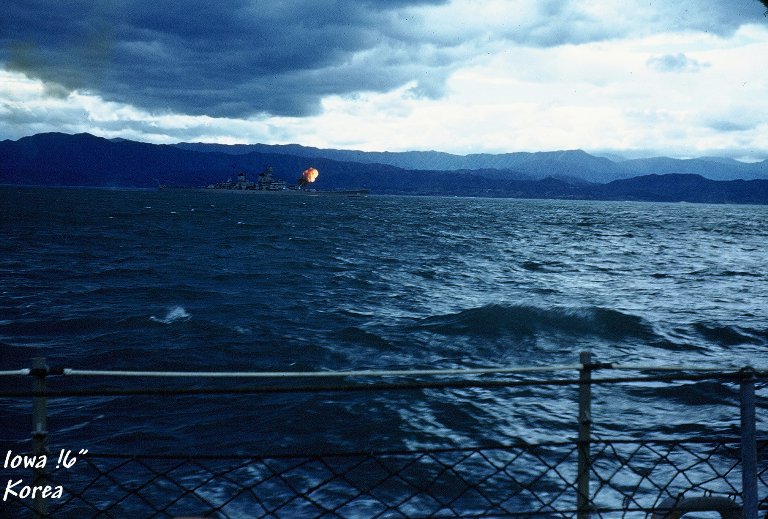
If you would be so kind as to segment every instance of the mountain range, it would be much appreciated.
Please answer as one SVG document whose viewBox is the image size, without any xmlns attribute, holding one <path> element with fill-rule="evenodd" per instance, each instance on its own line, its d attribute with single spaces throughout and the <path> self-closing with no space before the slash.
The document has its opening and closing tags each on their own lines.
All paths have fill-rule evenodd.
<svg viewBox="0 0 768 519">
<path fill-rule="evenodd" d="M 297 145 L 228 145 L 197 143 L 158 145 L 119 139 L 110 140 L 86 134 L 45 133 L 19 139 L 0 141 L 0 183 L 20 185 L 126 187 L 150 188 L 159 184 L 180 187 L 204 186 L 225 180 L 241 170 L 253 178 L 268 165 L 273 167 L 275 177 L 293 184 L 301 172 L 311 164 L 321 172 L 315 187 L 320 190 L 349 189 L 370 189 L 373 193 L 395 194 L 583 199 L 755 203 L 768 203 L 768 162 L 746 163 L 720 158 L 703 158 L 687 160 L 664 158 L 617 160 L 594 156 L 580 150 L 526 153 L 456 155 L 434 151 L 394 152 L 371 152 L 314 148 Z"/>
<path fill-rule="evenodd" d="M 457 155 L 433 151 L 381 152 L 367 152 L 352 150 L 322 149 L 294 144 L 286 145 L 231 145 L 196 143 L 178 143 L 177 147 L 193 151 L 218 152 L 239 155 L 253 153 L 275 153 L 310 158 L 327 158 L 335 161 L 384 164 L 411 170 L 491 170 L 512 171 L 526 175 L 532 179 L 542 179 L 548 177 L 570 177 L 596 183 L 603 183 L 642 175 L 684 173 L 701 175 L 712 180 L 768 179 L 768 161 L 749 163 L 718 157 L 707 157 L 692 159 L 676 159 L 664 157 L 610 160 L 608 158 L 591 155 L 581 150 L 556 151 L 550 152 Z"/>
</svg>

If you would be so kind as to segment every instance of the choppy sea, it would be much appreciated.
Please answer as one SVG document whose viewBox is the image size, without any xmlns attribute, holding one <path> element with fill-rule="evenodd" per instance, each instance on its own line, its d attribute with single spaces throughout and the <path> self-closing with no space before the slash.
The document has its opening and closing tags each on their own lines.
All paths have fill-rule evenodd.
<svg viewBox="0 0 768 519">
<path fill-rule="evenodd" d="M 186 190 L 148 191 L 2 187 L 0 191 L 0 370 L 29 367 L 31 357 L 44 356 L 51 367 L 114 370 L 280 371 L 496 367 L 574 364 L 580 351 L 591 351 L 595 360 L 608 362 L 738 366 L 766 364 L 768 345 L 768 206 L 377 196 L 357 197 L 253 195 Z M 49 402 L 50 442 L 109 452 L 275 452 L 475 445 L 572 437 L 576 429 L 574 388 L 534 388 L 426 390 L 412 392 L 292 394 L 229 396 L 59 398 Z M 651 431 L 673 436 L 703 434 L 738 423 L 736 389 L 710 382 L 692 382 L 675 389 L 656 384 L 596 388 L 595 430 L 598 435 L 642 435 Z M 29 402 L 3 398 L 1 442 L 12 447 L 25 445 L 30 431 Z M 109 380 L 81 381 L 49 379 L 49 388 L 205 386 L 203 381 Z M 27 388 L 28 379 L 1 380 L 2 388 Z"/>
</svg>

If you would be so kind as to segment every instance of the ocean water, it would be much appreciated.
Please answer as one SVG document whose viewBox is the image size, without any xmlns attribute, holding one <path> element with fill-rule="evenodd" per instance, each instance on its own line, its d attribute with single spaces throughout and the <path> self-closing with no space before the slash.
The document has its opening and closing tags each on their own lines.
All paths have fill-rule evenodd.
<svg viewBox="0 0 768 519">
<path fill-rule="evenodd" d="M 250 195 L 186 190 L 152 191 L 5 188 L 0 188 L 0 369 L 28 368 L 32 357 L 45 356 L 50 366 L 112 370 L 270 370 L 283 371 L 531 366 L 576 363 L 580 351 L 591 351 L 596 361 L 735 366 L 768 365 L 768 206 L 755 206 L 381 196 L 355 197 Z M 173 453 L 299 452 L 479 445 L 564 438 L 575 436 L 575 387 L 545 387 L 231 396 L 67 398 L 49 402 L 50 443 L 104 452 Z M 693 381 L 677 388 L 658 384 L 596 387 L 594 408 L 595 434 L 606 437 L 640 437 L 649 433 L 686 437 L 730 431 L 738 422 L 736 385 Z M 49 388 L 224 386 L 238 382 L 50 378 Z M 0 441 L 12 448 L 29 444 L 29 401 L 2 399 L 4 423 Z M 27 387 L 28 379 L 2 380 L 3 389 Z"/>
</svg>

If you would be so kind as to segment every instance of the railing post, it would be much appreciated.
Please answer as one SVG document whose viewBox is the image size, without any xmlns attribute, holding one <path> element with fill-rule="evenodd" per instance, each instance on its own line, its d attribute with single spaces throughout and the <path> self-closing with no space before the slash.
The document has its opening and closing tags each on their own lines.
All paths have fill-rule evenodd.
<svg viewBox="0 0 768 519">
<path fill-rule="evenodd" d="M 582 365 L 579 377 L 578 426 L 578 463 L 577 486 L 577 519 L 585 519 L 589 518 L 590 500 L 590 478 L 591 464 L 590 451 L 591 429 L 592 422 L 591 417 L 591 371 L 592 357 L 590 352 L 581 352 L 579 361 Z"/>
<path fill-rule="evenodd" d="M 36 456 L 47 455 L 47 398 L 35 396 L 32 403 L 32 454 Z M 45 392 L 47 387 L 46 380 L 48 369 L 45 357 L 37 357 L 32 359 L 32 391 L 37 392 Z M 36 493 L 33 502 L 33 507 L 37 517 L 48 517 L 48 505 L 46 499 L 42 497 L 41 493 Z M 47 485 L 46 468 L 34 468 L 33 486 Z"/>
<path fill-rule="evenodd" d="M 740 385 L 741 444 L 743 519 L 757 519 L 757 460 L 756 437 L 755 392 L 754 384 L 755 376 L 754 368 L 748 367 L 741 370 Z"/>
</svg>

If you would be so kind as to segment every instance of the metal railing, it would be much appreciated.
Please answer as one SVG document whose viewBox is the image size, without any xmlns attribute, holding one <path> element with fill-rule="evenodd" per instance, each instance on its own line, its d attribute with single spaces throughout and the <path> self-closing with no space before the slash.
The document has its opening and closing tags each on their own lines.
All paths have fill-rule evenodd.
<svg viewBox="0 0 768 519">
<path fill-rule="evenodd" d="M 759 510 L 768 510 L 768 441 L 757 438 L 755 382 L 768 378 L 766 370 L 694 366 L 619 365 L 593 362 L 590 353 L 582 353 L 579 364 L 543 367 L 458 370 L 404 370 L 292 373 L 252 372 L 151 372 L 99 371 L 48 368 L 44 359 L 34 359 L 32 368 L 0 372 L 3 377 L 31 376 L 32 390 L 0 392 L 0 398 L 32 398 L 33 423 L 31 456 L 52 455 L 48 451 L 47 400 L 62 397 L 107 396 L 231 395 L 267 393 L 397 391 L 427 389 L 571 386 L 578 390 L 577 437 L 568 441 L 525 442 L 457 448 L 279 454 L 259 453 L 224 456 L 181 454 L 157 455 L 94 453 L 78 456 L 78 476 L 45 467 L 4 467 L 9 482 L 32 477 L 31 487 L 63 488 L 63 496 L 2 496 L 0 516 L 73 517 L 379 517 L 545 517 L 677 516 L 687 510 L 706 509 L 756 519 Z M 670 382 L 713 380 L 740 386 L 740 435 L 699 438 L 606 439 L 595 437 L 592 428 L 592 389 L 595 385 Z M 188 387 L 153 387 L 55 391 L 48 389 L 49 378 L 58 376 L 82 377 L 213 378 L 313 380 L 313 384 L 266 385 L 210 388 Z M 541 375 L 564 371 L 578 371 L 578 378 L 467 380 L 468 375 Z M 652 372 L 633 376 L 592 376 L 608 371 Z M 385 382 L 392 376 L 409 380 Z M 326 383 L 337 378 L 343 383 Z"/>
</svg>

